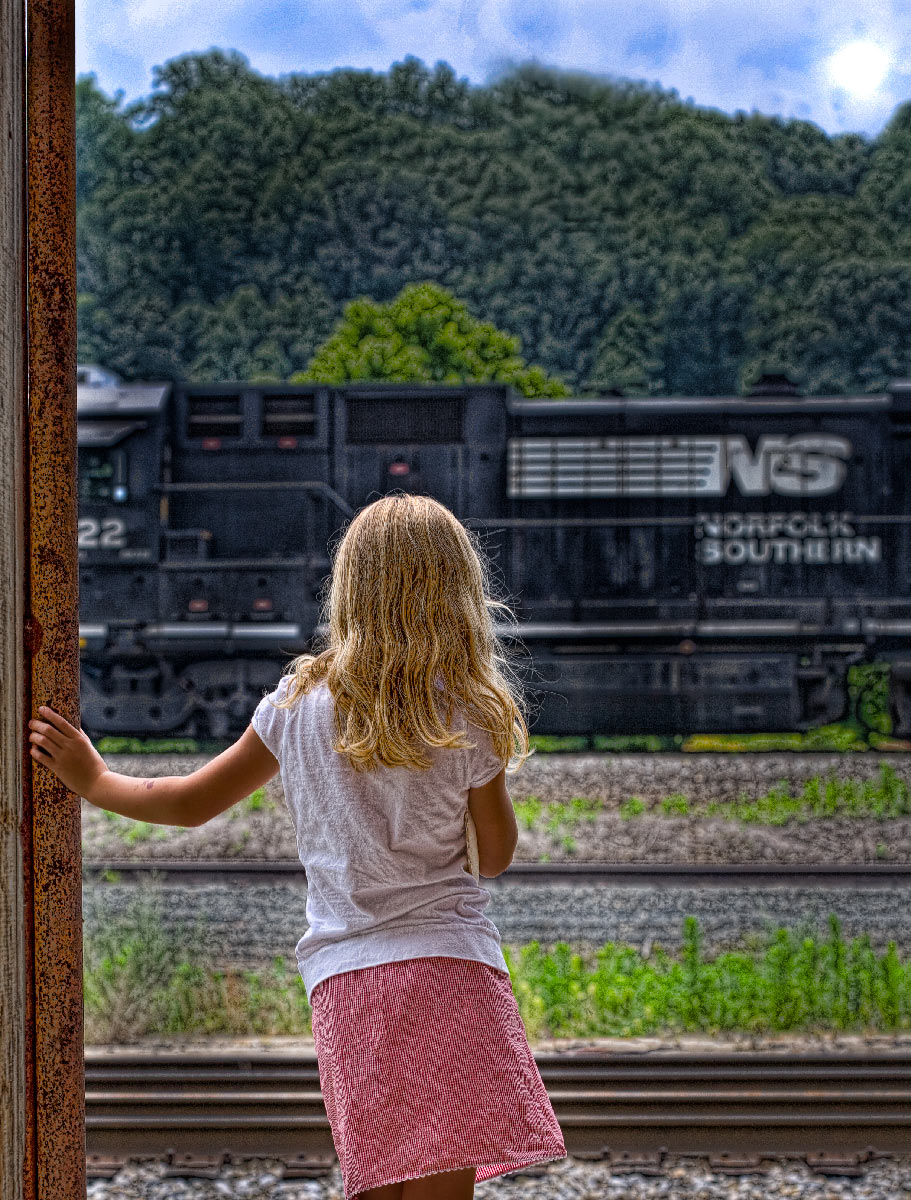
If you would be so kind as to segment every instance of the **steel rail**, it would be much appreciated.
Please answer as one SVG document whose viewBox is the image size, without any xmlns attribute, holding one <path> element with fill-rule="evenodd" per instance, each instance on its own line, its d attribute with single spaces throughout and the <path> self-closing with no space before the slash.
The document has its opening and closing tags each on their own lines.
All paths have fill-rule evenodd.
<svg viewBox="0 0 911 1200">
<path fill-rule="evenodd" d="M 848 1170 L 873 1154 L 907 1153 L 911 1138 L 911 1055 L 906 1050 L 873 1054 L 753 1052 L 716 1054 L 675 1052 L 617 1053 L 587 1050 L 534 1055 L 571 1155 L 619 1160 L 658 1154 L 709 1154 L 750 1165 L 764 1157 L 795 1155 Z M 169 1156 L 198 1161 L 205 1156 L 276 1157 L 309 1171 L 330 1165 L 335 1154 L 320 1088 L 317 1059 L 312 1051 L 171 1051 L 155 1053 L 88 1047 L 85 1053 L 86 1103 L 86 1145 L 90 1171 L 129 1157 Z"/>
<path fill-rule="evenodd" d="M 773 887 L 890 888 L 911 886 L 911 863 L 830 864 L 756 863 L 732 864 L 621 863 L 591 862 L 515 862 L 500 876 L 484 879 L 484 886 L 494 889 L 516 883 L 541 885 L 562 883 L 641 887 Z M 288 882 L 306 886 L 306 871 L 298 859 L 266 860 L 142 859 L 135 858 L 83 862 L 83 877 L 92 882 L 104 882 L 106 874 L 115 873 L 118 882 L 137 882 L 154 878 L 156 882 L 204 883 L 216 881 L 242 884 Z"/>
</svg>

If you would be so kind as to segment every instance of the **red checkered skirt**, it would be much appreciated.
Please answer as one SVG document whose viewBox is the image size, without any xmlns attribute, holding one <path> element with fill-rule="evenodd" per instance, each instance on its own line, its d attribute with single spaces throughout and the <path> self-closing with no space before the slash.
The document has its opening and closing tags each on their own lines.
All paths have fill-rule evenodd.
<svg viewBox="0 0 911 1200">
<path fill-rule="evenodd" d="M 354 1200 L 367 1189 L 435 1173 L 476 1167 L 476 1183 L 525 1167 L 566 1157 L 562 1133 L 530 1048 L 508 974 L 482 962 L 445 956 L 430 956 L 390 962 L 337 974 L 320 982 L 311 993 L 312 1025 L 323 1097 L 340 1165 L 346 1200 Z"/>
</svg>

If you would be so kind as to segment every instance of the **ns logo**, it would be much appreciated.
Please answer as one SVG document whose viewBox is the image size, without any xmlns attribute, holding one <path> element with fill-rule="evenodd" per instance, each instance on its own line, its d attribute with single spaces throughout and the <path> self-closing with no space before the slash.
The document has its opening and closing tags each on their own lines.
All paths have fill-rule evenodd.
<svg viewBox="0 0 911 1200">
<path fill-rule="evenodd" d="M 852 447 L 848 440 L 834 435 L 806 433 L 788 437 L 781 435 L 764 435 L 759 438 L 754 453 L 744 435 L 732 435 L 722 438 L 724 449 L 720 491 L 723 495 L 732 480 L 741 494 L 749 496 L 762 496 L 772 494 L 796 496 L 821 495 L 833 492 L 841 486 L 847 469 L 845 460 L 851 459 Z"/>
</svg>

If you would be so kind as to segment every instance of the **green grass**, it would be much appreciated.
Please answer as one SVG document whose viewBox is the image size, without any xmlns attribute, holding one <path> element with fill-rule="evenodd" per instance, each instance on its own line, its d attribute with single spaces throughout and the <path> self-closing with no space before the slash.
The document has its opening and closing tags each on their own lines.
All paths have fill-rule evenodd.
<svg viewBox="0 0 911 1200">
<path fill-rule="evenodd" d="M 243 815 L 265 810 L 274 811 L 276 807 L 275 801 L 266 799 L 266 788 L 261 786 L 245 799 L 227 811 L 228 817 L 233 820 Z M 249 836 L 249 832 L 245 830 L 244 839 Z"/>
<path fill-rule="evenodd" d="M 742 791 L 737 800 L 723 802 L 705 801 L 677 792 L 664 797 L 651 807 L 639 795 L 632 795 L 621 803 L 617 811 L 623 820 L 632 820 L 646 815 L 674 820 L 683 817 L 708 819 L 712 818 L 773 826 L 839 817 L 859 817 L 883 820 L 911 815 L 911 789 L 888 764 L 881 764 L 878 776 L 868 780 L 815 776 L 793 791 L 786 781 L 781 780 L 763 795 L 753 799 Z M 593 822 L 606 807 L 603 801 L 576 796 L 567 803 L 552 801 L 545 803 L 535 794 L 513 802 L 519 828 L 544 832 L 572 854 L 576 849 L 574 834 L 582 822 Z M 885 844 L 877 853 L 882 858 L 887 852 Z"/>
<path fill-rule="evenodd" d="M 661 799 L 659 806 L 662 814 L 668 816 L 684 816 L 689 814 L 689 802 L 686 796 L 681 793 L 676 793 Z"/>
<path fill-rule="evenodd" d="M 582 822 L 594 822 L 599 812 L 603 811 L 603 803 L 599 800 L 592 800 L 581 797 L 573 797 L 569 803 L 551 802 L 545 805 L 537 796 L 531 796 L 525 800 L 514 801 L 514 808 L 518 825 L 530 830 L 542 825 L 554 841 L 558 841 L 570 855 L 576 852 L 577 844 L 573 834 Z"/>
<path fill-rule="evenodd" d="M 899 743 L 884 735 L 862 729 L 854 723 L 837 723 L 803 732 L 762 732 L 738 734 L 699 733 L 691 734 L 684 739 L 680 748 L 683 752 L 692 753 L 718 752 L 735 753 L 800 752 L 866 752 L 872 749 L 907 748 L 907 743 Z"/>
<path fill-rule="evenodd" d="M 102 815 L 105 820 L 113 825 L 119 838 L 130 846 L 138 841 L 157 840 L 165 840 L 169 837 L 168 828 L 157 824 L 125 817 L 120 814 L 101 808 Z"/>
<path fill-rule="evenodd" d="M 866 935 L 846 940 L 834 914 L 825 930 L 779 928 L 745 940 L 742 948 L 710 957 L 704 953 L 701 929 L 693 917 L 684 920 L 682 952 L 672 955 L 657 945 L 647 958 L 632 947 L 611 943 L 584 955 L 562 941 L 548 954 L 536 940 L 522 947 L 502 945 L 515 994 L 529 1038 L 785 1032 L 895 1032 L 911 1028 L 911 962 L 900 958 L 894 942 L 877 954 Z M 299 973 L 280 956 L 265 970 L 219 971 L 207 963 L 207 940 L 200 926 L 167 935 L 159 897 L 139 891 L 124 915 L 84 940 L 85 1037 L 90 1044 L 172 1034 L 311 1035 L 311 1013 Z"/>
<path fill-rule="evenodd" d="M 866 730 L 851 722 L 834 724 L 803 732 L 771 732 L 740 734 L 702 733 L 667 735 L 562 735 L 530 734 L 530 746 L 539 754 L 582 753 L 586 752 L 636 754 L 684 752 L 691 753 L 833 752 L 908 751 L 911 743 L 893 738 L 887 734 Z M 224 740 L 196 740 L 188 738 L 156 739 L 105 736 L 93 742 L 100 754 L 219 754 L 234 743 Z"/>
<path fill-rule="evenodd" d="M 560 942 L 549 955 L 534 941 L 518 951 L 503 947 L 528 1036 L 584 1037 L 687 1033 L 861 1032 L 892 1032 L 911 1028 L 911 963 L 901 960 L 892 941 L 883 953 L 875 953 L 867 935 L 848 940 L 843 937 L 837 916 L 830 916 L 828 936 L 818 937 L 811 930 L 779 928 L 766 936 L 763 946 L 705 957 L 698 922 L 692 917 L 685 919 L 682 953 L 673 957 L 657 947 L 647 960 L 630 947 L 608 943 L 589 959 Z"/>
<path fill-rule="evenodd" d="M 108 810 L 100 809 L 104 819 L 114 825 L 116 831 L 121 840 L 131 845 L 138 841 L 153 840 L 165 840 L 170 836 L 169 829 L 182 827 L 170 827 L 126 817 Z M 277 806 L 273 800 L 266 800 L 266 787 L 259 787 L 249 796 L 228 810 L 229 819 L 235 819 L 242 815 L 266 809 L 271 812 Z M 234 843 L 235 848 L 241 849 L 250 836 L 250 830 L 244 830 L 241 835 L 241 841 Z"/>
<path fill-rule="evenodd" d="M 139 841 L 158 840 L 166 840 L 170 837 L 169 827 L 130 818 L 101 808 L 102 817 L 108 822 L 112 824 L 120 840 L 127 844 L 132 845 Z"/>
<path fill-rule="evenodd" d="M 133 1042 L 143 1037 L 177 1034 L 278 1035 L 310 1032 L 310 1011 L 304 987 L 296 970 L 289 970 L 283 958 L 278 956 L 268 970 L 219 971 L 208 964 L 208 941 L 203 926 L 181 926 L 173 938 L 165 928 L 162 900 L 140 887 L 123 915 L 84 940 L 84 994 L 85 1042 Z"/>
<path fill-rule="evenodd" d="M 646 813 L 646 806 L 641 797 L 635 795 L 630 797 L 620 805 L 619 812 L 621 817 L 625 819 L 631 819 Z"/>
<path fill-rule="evenodd" d="M 104 736 L 94 741 L 95 747 L 102 756 L 113 754 L 189 754 L 206 753 L 199 748 L 203 743 L 191 738 L 141 738 L 129 736 Z M 231 743 L 219 744 L 219 751 Z"/>
<path fill-rule="evenodd" d="M 742 792 L 736 801 L 702 801 L 676 793 L 661 800 L 656 807 L 650 808 L 636 795 L 620 804 L 619 813 L 625 819 L 633 819 L 642 815 L 685 816 L 734 820 L 749 824 L 780 826 L 793 822 L 804 823 L 813 819 L 829 819 L 839 817 L 858 817 L 884 820 L 911 815 L 911 789 L 888 764 L 881 764 L 877 778 L 865 780 L 815 776 L 793 790 L 783 779 L 761 796 L 752 799 Z"/>
</svg>

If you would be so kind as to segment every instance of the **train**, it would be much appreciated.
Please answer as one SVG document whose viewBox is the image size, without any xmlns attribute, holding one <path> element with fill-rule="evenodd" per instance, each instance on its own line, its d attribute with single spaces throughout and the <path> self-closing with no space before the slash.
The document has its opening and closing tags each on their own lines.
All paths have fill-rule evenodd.
<svg viewBox="0 0 911 1200">
<path fill-rule="evenodd" d="M 845 717 L 847 669 L 862 662 L 887 662 L 894 734 L 911 735 L 911 379 L 895 379 L 882 394 L 809 396 L 783 376 L 764 376 L 746 396 L 640 397 L 614 393 L 558 399 L 526 398 L 506 384 L 126 382 L 100 365 L 82 364 L 77 369 L 79 630 L 82 727 L 92 736 L 231 738 L 241 733 L 264 690 L 272 688 L 290 658 L 319 645 L 320 601 L 336 537 L 360 507 L 394 490 L 428 494 L 448 506 L 477 536 L 516 622 L 496 626 L 527 689 L 533 732 L 561 735 L 806 730 Z"/>
</svg>

